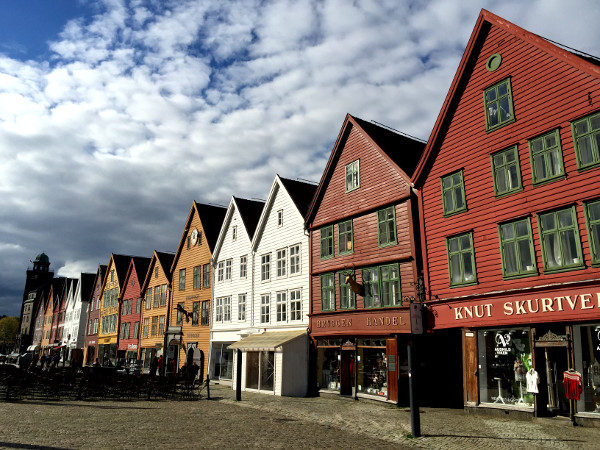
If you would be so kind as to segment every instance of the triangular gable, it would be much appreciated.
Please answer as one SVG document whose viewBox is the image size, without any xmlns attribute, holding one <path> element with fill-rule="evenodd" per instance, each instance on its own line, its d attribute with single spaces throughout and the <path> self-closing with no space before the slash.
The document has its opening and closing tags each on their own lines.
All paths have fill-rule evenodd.
<svg viewBox="0 0 600 450">
<path fill-rule="evenodd" d="M 590 58 L 579 56 L 550 42 L 543 38 L 515 25 L 508 21 L 486 10 L 482 9 L 476 23 L 450 87 L 434 126 L 422 157 L 412 178 L 415 185 L 420 186 L 426 177 L 428 170 L 436 156 L 434 152 L 440 149 L 440 139 L 444 138 L 444 131 L 452 117 L 462 94 L 466 82 L 471 75 L 473 64 L 478 55 L 478 50 L 484 41 L 489 30 L 492 26 L 497 27 L 519 39 L 534 46 L 569 65 L 596 78 L 600 77 L 600 68 L 597 61 Z"/>
<path fill-rule="evenodd" d="M 157 264 L 165 275 L 167 281 L 169 285 L 172 279 L 172 275 L 171 268 L 173 264 L 175 257 L 175 253 L 158 252 L 160 251 L 155 250 L 152 257 L 144 278 L 141 284 L 140 288 L 142 293 L 147 289 Z"/>
<path fill-rule="evenodd" d="M 270 191 L 265 204 L 263 208 L 253 237 L 250 244 L 255 251 L 261 238 L 266 224 L 269 219 L 276 198 L 282 192 L 288 197 L 295 206 L 301 220 L 303 221 L 307 210 L 311 202 L 317 187 L 316 185 L 282 178 L 278 175 L 276 175 L 271 187 Z"/>
<path fill-rule="evenodd" d="M 124 282 L 122 288 L 121 286 L 120 295 L 124 292 L 132 276 L 135 267 L 135 270 L 138 286 L 140 285 L 140 275 L 143 274 L 144 279 L 142 279 L 142 283 L 143 282 L 147 274 L 152 259 L 143 257 L 132 257 L 126 274 L 124 278 Z"/>
<path fill-rule="evenodd" d="M 176 267 L 182 251 L 186 243 L 188 234 L 195 216 L 198 219 L 201 225 L 204 234 L 203 238 L 208 246 L 211 254 L 215 246 L 218 234 L 221 228 L 227 209 L 221 206 L 202 204 L 193 201 L 179 241 L 178 247 L 171 265 L 169 273 L 169 280 L 172 272 Z"/>
<path fill-rule="evenodd" d="M 252 242 L 255 230 L 261 215 L 265 203 L 261 201 L 243 199 L 232 196 L 222 225 L 213 252 L 213 260 L 217 260 L 232 219 L 233 215 L 237 211 L 244 226 L 244 230 L 250 242 Z"/>
<path fill-rule="evenodd" d="M 359 135 L 390 164 L 394 171 L 408 186 L 412 185 L 410 176 L 425 147 L 425 143 L 419 140 L 352 116 L 347 114 L 333 148 L 305 219 L 307 225 L 311 223 L 314 219 L 319 205 L 322 201 L 333 175 L 335 169 L 353 129 L 357 130 Z"/>
</svg>

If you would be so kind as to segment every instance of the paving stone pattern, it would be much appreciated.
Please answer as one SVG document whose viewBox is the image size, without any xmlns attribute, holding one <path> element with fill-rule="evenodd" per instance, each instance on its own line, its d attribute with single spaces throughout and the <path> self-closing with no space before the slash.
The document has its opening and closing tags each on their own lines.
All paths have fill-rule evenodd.
<svg viewBox="0 0 600 450">
<path fill-rule="evenodd" d="M 409 448 L 444 449 L 499 449 L 516 448 L 539 449 L 563 449 L 600 448 L 600 428 L 573 427 L 568 420 L 560 418 L 525 421 L 469 415 L 460 410 L 421 408 L 421 438 L 410 438 L 410 413 L 408 409 L 374 401 L 327 397 L 305 398 L 285 398 L 243 392 L 241 402 L 235 402 L 235 394 L 229 386 L 211 385 L 211 400 L 179 401 L 51 401 L 24 400 L 10 403 L 0 402 L 0 448 L 83 448 L 87 449 L 138 448 L 217 448 L 221 449 L 254 448 L 400 449 Z"/>
</svg>

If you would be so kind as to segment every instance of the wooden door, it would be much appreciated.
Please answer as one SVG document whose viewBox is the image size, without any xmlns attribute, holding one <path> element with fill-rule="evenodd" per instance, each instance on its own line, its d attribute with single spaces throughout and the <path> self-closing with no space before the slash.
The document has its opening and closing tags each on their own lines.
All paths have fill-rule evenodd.
<svg viewBox="0 0 600 450">
<path fill-rule="evenodd" d="M 465 405 L 474 405 L 478 404 L 478 363 L 477 340 L 477 335 L 475 331 L 465 329 L 463 332 L 463 373 L 464 399 Z"/>
<path fill-rule="evenodd" d="M 388 389 L 387 394 L 387 399 L 391 401 L 398 402 L 398 365 L 397 338 L 391 338 L 386 340 L 387 366 L 387 385 Z"/>
</svg>

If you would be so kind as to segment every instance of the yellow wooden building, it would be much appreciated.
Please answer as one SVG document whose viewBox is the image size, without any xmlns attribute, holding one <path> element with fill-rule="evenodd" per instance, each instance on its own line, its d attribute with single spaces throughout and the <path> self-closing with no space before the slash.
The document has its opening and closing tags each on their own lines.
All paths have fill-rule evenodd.
<svg viewBox="0 0 600 450">
<path fill-rule="evenodd" d="M 210 330 L 210 308 L 212 273 L 210 261 L 218 235 L 226 213 L 226 208 L 212 205 L 200 204 L 194 201 L 190 209 L 171 269 L 173 279 L 172 286 L 172 306 L 169 316 L 167 333 L 165 341 L 167 346 L 167 362 L 173 359 L 176 370 L 180 370 L 184 365 L 196 363 L 199 367 L 198 377 L 205 378 L 207 372 Z"/>
<path fill-rule="evenodd" d="M 165 336 L 166 326 L 171 308 L 171 268 L 175 255 L 171 253 L 159 252 L 155 250 L 151 259 L 147 274 L 139 274 L 140 279 L 144 276 L 143 282 L 141 286 L 141 292 L 145 299 L 142 303 L 140 322 L 139 359 L 143 361 L 143 369 L 148 371 L 151 359 L 155 355 L 159 358 L 163 353 L 165 345 Z"/>
</svg>

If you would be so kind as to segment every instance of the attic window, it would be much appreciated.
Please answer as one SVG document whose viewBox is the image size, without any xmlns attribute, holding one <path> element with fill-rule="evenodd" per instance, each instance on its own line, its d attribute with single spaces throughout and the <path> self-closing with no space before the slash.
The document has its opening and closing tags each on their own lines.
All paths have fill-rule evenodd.
<svg viewBox="0 0 600 450">
<path fill-rule="evenodd" d="M 346 165 L 345 168 L 346 192 L 349 192 L 359 188 L 360 183 L 359 182 L 359 159 Z"/>
<path fill-rule="evenodd" d="M 486 69 L 490 72 L 492 72 L 496 70 L 500 67 L 502 61 L 502 57 L 499 53 L 495 53 L 489 57 L 486 63 Z"/>
<path fill-rule="evenodd" d="M 155 278 L 158 278 L 159 273 L 159 269 L 157 266 L 155 269 Z"/>
</svg>

